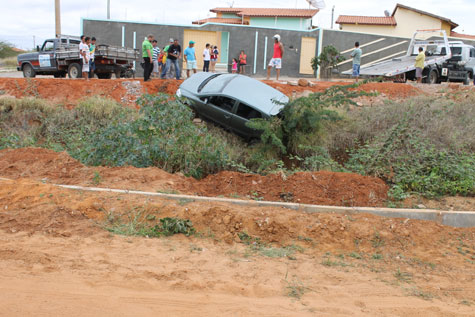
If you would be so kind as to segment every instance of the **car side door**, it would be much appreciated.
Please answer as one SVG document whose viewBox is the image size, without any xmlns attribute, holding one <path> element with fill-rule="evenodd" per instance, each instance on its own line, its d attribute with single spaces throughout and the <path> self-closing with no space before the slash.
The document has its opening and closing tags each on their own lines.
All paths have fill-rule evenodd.
<svg viewBox="0 0 475 317">
<path fill-rule="evenodd" d="M 201 109 L 200 114 L 212 121 L 221 125 L 226 128 L 231 128 L 231 122 L 233 114 L 233 111 L 236 101 L 235 99 L 227 96 L 217 95 L 214 95 L 203 98 L 200 98 L 203 103 Z"/>
<path fill-rule="evenodd" d="M 39 67 L 41 71 L 47 71 L 54 70 L 56 67 L 55 53 L 56 45 L 56 41 L 54 40 L 46 40 L 43 45 L 40 51 L 39 50 L 38 59 Z"/>
<path fill-rule="evenodd" d="M 234 131 L 238 134 L 247 138 L 256 138 L 260 136 L 261 132 L 257 130 L 251 128 L 246 125 L 251 119 L 264 118 L 266 117 L 258 110 L 244 103 L 240 102 L 235 106 L 234 113 L 232 123 L 232 127 Z"/>
</svg>

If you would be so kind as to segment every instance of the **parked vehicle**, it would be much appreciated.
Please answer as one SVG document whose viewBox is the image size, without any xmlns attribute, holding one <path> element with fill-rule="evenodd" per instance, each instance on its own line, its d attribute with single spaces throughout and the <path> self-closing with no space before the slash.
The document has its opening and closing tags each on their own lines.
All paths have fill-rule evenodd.
<svg viewBox="0 0 475 317">
<path fill-rule="evenodd" d="M 17 70 L 23 72 L 24 77 L 34 77 L 37 75 L 52 75 L 57 78 L 66 77 L 66 73 L 71 78 L 80 78 L 82 75 L 81 58 L 79 52 L 79 48 L 80 38 L 69 36 L 60 36 L 62 37 L 46 40 L 41 47 L 37 46 L 37 52 L 21 54 L 17 57 L 18 64 Z M 104 79 L 110 79 L 113 73 L 117 77 L 134 77 L 133 62 L 140 57 L 138 50 L 100 44 L 96 46 L 95 57 L 96 73 L 99 78 Z"/>
<path fill-rule="evenodd" d="M 236 133 L 237 134 L 248 139 L 260 137 L 260 131 L 249 128 L 246 124 L 250 119 L 257 118 L 267 119 L 278 114 L 290 99 L 279 91 L 257 80 L 242 75 L 234 74 L 217 74 L 204 72 L 195 74 L 183 82 L 177 92 L 177 96 L 187 98 L 192 109 L 200 116 Z"/>
<path fill-rule="evenodd" d="M 449 42 L 444 30 L 425 30 L 415 32 L 405 56 L 381 62 L 371 65 L 361 67 L 360 75 L 366 77 L 376 77 L 380 76 L 398 81 L 415 80 L 415 59 L 418 53 L 418 48 L 423 47 L 426 53 L 425 66 L 423 70 L 423 82 L 433 84 L 448 81 L 463 81 L 466 85 L 473 76 L 475 67 L 475 48 L 460 41 L 454 42 Z M 443 40 L 418 40 L 416 39 L 419 34 L 426 35 L 430 33 L 442 34 Z M 351 74 L 350 70 L 342 74 Z"/>
<path fill-rule="evenodd" d="M 430 69 L 427 73 L 427 82 L 434 83 L 460 81 L 467 85 L 470 83 L 470 79 L 472 79 L 475 72 L 475 49 L 473 46 L 465 44 L 461 41 L 449 42 L 452 55 L 452 57 L 446 61 L 439 67 Z"/>
</svg>

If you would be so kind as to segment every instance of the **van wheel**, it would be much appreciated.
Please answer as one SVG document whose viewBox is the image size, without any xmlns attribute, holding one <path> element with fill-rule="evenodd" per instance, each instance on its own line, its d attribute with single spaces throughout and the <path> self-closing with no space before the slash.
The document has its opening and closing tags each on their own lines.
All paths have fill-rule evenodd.
<svg viewBox="0 0 475 317">
<path fill-rule="evenodd" d="M 433 69 L 434 70 L 431 70 L 428 76 L 428 83 L 431 84 L 435 84 L 439 83 L 438 79 L 438 75 L 437 71 Z"/>
<path fill-rule="evenodd" d="M 68 72 L 69 78 L 73 78 L 73 79 L 82 77 L 82 68 L 80 64 L 76 63 L 71 63 L 68 68 Z"/>
<path fill-rule="evenodd" d="M 25 78 L 34 78 L 36 75 L 36 73 L 32 66 L 29 64 L 25 64 L 23 67 L 23 74 Z"/>
</svg>

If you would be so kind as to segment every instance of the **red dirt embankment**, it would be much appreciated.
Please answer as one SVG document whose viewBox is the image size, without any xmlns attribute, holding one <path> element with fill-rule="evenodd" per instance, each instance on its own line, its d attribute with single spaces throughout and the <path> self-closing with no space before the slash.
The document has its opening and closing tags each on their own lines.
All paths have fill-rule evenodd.
<svg viewBox="0 0 475 317">
<path fill-rule="evenodd" d="M 0 78 L 0 90 L 5 94 L 13 96 L 17 98 L 30 97 L 36 97 L 50 100 L 68 106 L 73 106 L 78 103 L 81 99 L 94 96 L 99 96 L 107 98 L 111 98 L 119 102 L 128 103 L 132 102 L 143 93 L 147 93 L 154 94 L 159 92 L 174 95 L 179 86 L 184 81 L 154 79 L 145 83 L 140 79 L 101 80 L 97 79 L 93 79 L 89 81 L 78 79 L 73 80 L 69 79 L 39 78 Z M 378 92 L 394 99 L 401 98 L 405 98 L 420 94 L 421 90 L 410 85 L 398 83 L 367 83 L 357 89 L 369 92 Z M 302 92 L 306 91 L 317 92 L 321 92 L 330 87 L 336 85 L 348 85 L 348 82 L 315 82 L 315 86 L 311 87 L 292 86 L 287 84 L 271 81 L 262 81 L 265 83 L 277 89 L 287 95 L 292 96 L 294 92 Z M 128 88 L 127 83 L 134 82 L 134 87 Z"/>
<path fill-rule="evenodd" d="M 247 199 L 259 199 L 274 201 L 282 201 L 339 206 L 384 206 L 387 195 L 388 187 L 383 181 L 377 178 L 348 173 L 320 172 L 301 172 L 287 176 L 279 174 L 264 176 L 231 172 L 222 172 L 218 174 L 209 176 L 201 180 L 185 177 L 179 174 L 170 174 L 158 168 L 110 167 L 87 167 L 72 158 L 66 153 L 59 153 L 49 150 L 38 148 L 23 148 L 0 150 L 0 177 L 15 178 L 30 178 L 55 183 L 95 186 L 152 191 L 177 191 L 181 193 L 194 194 L 205 196 L 224 196 Z"/>
</svg>

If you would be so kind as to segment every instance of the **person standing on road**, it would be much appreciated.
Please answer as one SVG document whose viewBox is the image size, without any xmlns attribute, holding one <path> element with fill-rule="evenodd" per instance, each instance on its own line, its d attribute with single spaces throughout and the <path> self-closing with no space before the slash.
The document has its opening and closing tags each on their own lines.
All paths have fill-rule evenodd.
<svg viewBox="0 0 475 317">
<path fill-rule="evenodd" d="M 82 73 L 82 68 L 84 64 L 84 60 L 86 48 L 84 47 L 88 45 L 85 42 L 86 35 L 81 35 L 80 39 L 81 41 L 79 45 L 79 51 L 81 67 L 81 71 Z"/>
<path fill-rule="evenodd" d="M 144 61 L 144 82 L 150 80 L 150 76 L 152 72 L 153 68 L 153 63 L 152 56 L 153 47 L 151 43 L 153 40 L 153 35 L 149 34 L 144 40 L 142 44 L 142 54 Z"/>
<path fill-rule="evenodd" d="M 270 80 L 271 70 L 274 66 L 276 70 L 276 80 L 279 80 L 280 71 L 282 67 L 282 60 L 284 53 L 284 48 L 281 42 L 281 40 L 280 35 L 276 34 L 273 38 L 274 38 L 274 53 L 272 59 L 271 59 L 267 69 L 267 80 Z"/>
<path fill-rule="evenodd" d="M 351 54 L 350 56 L 353 58 L 352 65 L 353 65 L 352 72 L 352 76 L 355 77 L 355 81 L 357 84 L 359 77 L 360 71 L 360 67 L 361 61 L 362 51 L 359 47 L 359 42 L 355 42 L 355 48 Z"/>
<path fill-rule="evenodd" d="M 219 51 L 217 47 L 218 46 L 213 46 L 212 50 L 211 51 L 210 62 L 210 66 L 211 72 L 215 73 L 215 67 L 218 59 Z"/>
<path fill-rule="evenodd" d="M 419 47 L 418 52 L 419 50 L 419 54 L 417 55 L 415 64 L 416 70 L 416 78 L 418 83 L 422 83 L 422 73 L 424 66 L 425 58 L 425 54 L 422 47 Z"/>
<path fill-rule="evenodd" d="M 204 63 L 203 68 L 203 72 L 209 72 L 209 67 L 211 58 L 210 51 L 210 45 L 211 44 L 207 43 L 205 48 L 203 52 L 203 59 Z"/>
<path fill-rule="evenodd" d="M 180 78 L 180 70 L 179 66 L 178 61 L 181 56 L 181 47 L 179 44 L 178 39 L 174 39 L 173 44 L 169 46 L 168 51 L 167 49 L 168 54 L 165 67 L 163 71 L 162 70 L 161 78 L 164 79 L 167 72 L 171 65 L 175 66 L 176 79 L 179 80 Z"/>
<path fill-rule="evenodd" d="M 96 69 L 95 64 L 95 58 L 96 42 L 96 38 L 94 37 L 91 38 L 91 43 L 89 47 L 90 57 L 90 65 L 89 78 L 94 78 L 95 70 Z"/>
<path fill-rule="evenodd" d="M 247 56 L 244 51 L 245 50 L 241 50 L 239 57 L 239 62 L 240 74 L 244 74 L 245 72 L 245 67 L 247 63 Z"/>
<path fill-rule="evenodd" d="M 193 70 L 193 74 L 197 72 L 197 62 L 194 45 L 196 43 L 193 41 L 189 41 L 189 46 L 185 49 L 184 54 L 184 58 L 187 65 L 187 71 L 186 69 L 187 77 L 188 79 L 190 76 L 190 70 Z"/>
<path fill-rule="evenodd" d="M 89 46 L 90 42 L 90 38 L 89 37 L 85 37 L 84 41 L 85 41 L 84 45 L 82 47 L 82 59 L 83 63 L 82 68 L 82 77 L 86 79 L 84 80 L 89 80 L 89 73 L 90 69 L 89 65 L 90 57 L 90 50 Z"/>
<path fill-rule="evenodd" d="M 152 71 L 153 76 L 151 77 L 159 77 L 159 65 L 158 58 L 160 54 L 160 49 L 159 49 L 157 40 L 154 39 L 152 42 L 153 50 L 152 54 L 153 66 L 153 73 Z"/>
</svg>

